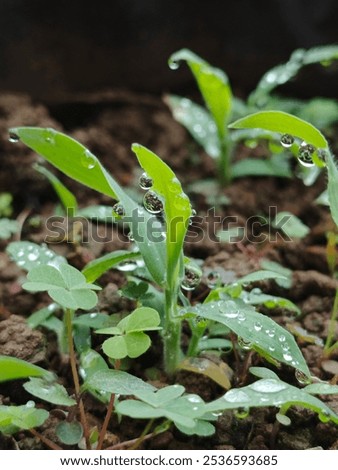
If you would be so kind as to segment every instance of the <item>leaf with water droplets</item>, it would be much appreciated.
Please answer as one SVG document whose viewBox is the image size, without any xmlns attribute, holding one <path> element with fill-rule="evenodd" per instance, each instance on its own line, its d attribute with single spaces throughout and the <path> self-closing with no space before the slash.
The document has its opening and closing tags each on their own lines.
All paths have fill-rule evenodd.
<svg viewBox="0 0 338 470">
<path fill-rule="evenodd" d="M 293 336 L 287 331 L 270 318 L 258 312 L 252 307 L 239 299 L 223 300 L 209 302 L 195 307 L 187 307 L 180 312 L 185 313 L 194 313 L 198 316 L 224 324 L 246 342 L 251 344 L 251 347 L 261 354 L 265 356 L 286 364 L 302 371 L 305 375 L 310 376 L 310 372 L 303 356 Z"/>
<path fill-rule="evenodd" d="M 72 406 L 76 405 L 76 401 L 68 395 L 66 389 L 62 385 L 57 383 L 44 380 L 40 378 L 31 378 L 30 381 L 26 382 L 23 386 L 26 391 L 38 398 L 46 401 L 50 403 L 62 406 Z"/>
<path fill-rule="evenodd" d="M 322 133 L 311 124 L 299 118 L 287 113 L 279 111 L 262 111 L 249 115 L 234 122 L 229 125 L 230 128 L 238 129 L 249 128 L 255 128 L 268 130 L 274 132 L 278 132 L 282 134 L 289 134 L 299 138 L 318 149 L 328 149 L 328 144 Z M 324 166 L 324 163 L 314 154 L 313 158 L 314 162 L 317 166 Z"/>
<path fill-rule="evenodd" d="M 35 428 L 41 426 L 45 422 L 49 415 L 48 411 L 41 409 L 35 409 L 35 402 L 29 401 L 26 405 L 16 406 L 8 406 L 0 405 L 0 432 L 7 434 L 13 434 L 22 429 L 23 430 Z"/>
<path fill-rule="evenodd" d="M 183 191 L 180 183 L 171 169 L 155 154 L 148 149 L 138 144 L 133 144 L 132 149 L 135 153 L 142 167 L 153 180 L 152 190 L 160 196 L 163 200 L 166 225 L 166 268 L 167 282 L 170 289 L 175 290 L 174 284 L 177 282 L 178 274 L 182 267 L 182 251 L 184 239 L 187 231 L 189 219 L 192 212 L 189 199 Z"/>
<path fill-rule="evenodd" d="M 133 260 L 142 258 L 140 252 L 132 252 L 124 250 L 117 250 L 102 256 L 88 263 L 82 270 L 82 274 L 84 275 L 88 282 L 94 282 L 103 274 L 110 269 L 125 261 Z"/>
<path fill-rule="evenodd" d="M 193 52 L 187 49 L 182 49 L 172 54 L 168 63 L 177 63 L 184 60 L 188 65 L 196 80 L 197 84 L 206 104 L 212 115 L 216 124 L 220 139 L 224 138 L 227 132 L 226 127 L 232 108 L 232 92 L 227 75 L 220 69 L 213 67 Z"/>
<path fill-rule="evenodd" d="M 67 264 L 67 259 L 59 255 L 44 245 L 39 245 L 32 242 L 25 241 L 11 242 L 7 247 L 6 251 L 13 261 L 22 269 L 28 271 L 37 266 L 41 265 L 45 265 L 58 267 L 62 264 Z"/>
<path fill-rule="evenodd" d="M 244 284 L 248 284 L 254 282 L 270 279 L 286 279 L 286 277 L 282 274 L 274 271 L 264 270 L 260 270 L 248 274 L 236 280 L 236 283 Z"/>
<path fill-rule="evenodd" d="M 120 201 L 124 208 L 126 224 L 130 227 L 147 266 L 151 274 L 158 284 L 163 284 L 165 279 L 165 243 L 158 239 L 153 240 L 148 236 L 153 217 L 144 208 L 140 207 L 110 175 L 93 154 L 81 144 L 67 135 L 50 129 L 29 127 L 20 127 L 10 130 L 18 135 L 21 141 L 39 154 L 68 176 L 93 189 Z"/>
<path fill-rule="evenodd" d="M 217 128 L 209 112 L 201 106 L 186 98 L 173 95 L 167 95 L 165 98 L 165 102 L 167 103 L 171 110 L 175 119 L 186 128 L 197 142 L 203 147 L 207 154 L 214 158 L 219 158 L 221 151 L 219 138 L 217 132 Z"/>
<path fill-rule="evenodd" d="M 338 172 L 337 161 L 335 161 L 334 157 L 329 151 L 327 154 L 326 160 L 328 175 L 328 200 L 329 200 L 331 215 L 337 227 L 338 225 L 338 193 L 337 189 L 338 185 Z"/>
<path fill-rule="evenodd" d="M 231 409 L 236 409 L 239 407 L 263 407 L 274 406 L 278 407 L 285 406 L 300 406 L 311 410 L 317 413 L 320 419 L 324 415 L 327 421 L 332 421 L 338 425 L 338 416 L 323 402 L 306 391 L 307 387 L 299 389 L 272 376 L 257 381 L 247 386 L 230 390 L 222 397 L 214 401 L 207 404 L 206 407 L 209 412 L 221 411 Z"/>
<path fill-rule="evenodd" d="M 108 370 L 106 371 L 99 371 L 89 377 L 87 381 L 84 385 L 84 390 L 88 386 L 96 390 L 123 395 L 133 395 L 137 396 L 138 392 L 146 390 L 153 391 L 157 389 L 141 379 L 126 372 L 117 370 Z"/>
</svg>

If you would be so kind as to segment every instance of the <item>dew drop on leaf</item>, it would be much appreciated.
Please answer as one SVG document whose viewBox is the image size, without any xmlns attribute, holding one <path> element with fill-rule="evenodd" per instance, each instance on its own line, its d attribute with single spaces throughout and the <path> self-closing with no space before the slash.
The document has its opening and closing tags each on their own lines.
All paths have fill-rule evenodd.
<svg viewBox="0 0 338 470">
<path fill-rule="evenodd" d="M 95 167 L 96 163 L 96 159 L 94 155 L 87 149 L 83 152 L 83 154 L 81 160 L 82 165 L 87 169 L 92 169 Z"/>
<path fill-rule="evenodd" d="M 246 320 L 246 316 L 244 312 L 239 312 L 238 316 L 237 318 L 238 322 L 242 322 Z"/>
<path fill-rule="evenodd" d="M 197 266 L 187 265 L 185 267 L 184 273 L 184 277 L 181 284 L 182 289 L 186 290 L 187 291 L 194 290 L 199 284 L 201 280 L 202 275 L 201 271 Z"/>
<path fill-rule="evenodd" d="M 288 362 L 292 361 L 293 357 L 292 356 L 289 352 L 285 352 L 283 355 L 284 360 Z"/>
<path fill-rule="evenodd" d="M 222 397 L 225 399 L 225 400 L 231 403 L 235 403 L 248 402 L 250 401 L 250 397 L 243 391 L 238 389 L 233 389 L 229 391 Z"/>
<path fill-rule="evenodd" d="M 129 241 L 134 242 L 135 240 L 132 230 L 131 232 L 130 230 L 127 236 L 129 240 Z"/>
<path fill-rule="evenodd" d="M 245 407 L 240 407 L 236 410 L 235 411 L 235 417 L 239 419 L 244 419 L 248 417 L 249 415 L 249 408 Z"/>
<path fill-rule="evenodd" d="M 289 134 L 283 134 L 281 137 L 280 141 L 281 145 L 285 148 L 290 148 L 294 142 L 294 140 L 295 140 L 293 136 Z"/>
<path fill-rule="evenodd" d="M 125 272 L 129 272 L 135 270 L 137 267 L 137 263 L 133 260 L 127 260 L 121 262 L 116 266 L 119 271 Z"/>
<path fill-rule="evenodd" d="M 118 219 L 122 218 L 125 214 L 125 211 L 123 205 L 119 203 L 116 203 L 112 208 L 112 214 L 114 218 Z"/>
<path fill-rule="evenodd" d="M 244 350 L 250 350 L 252 347 L 252 343 L 244 340 L 243 338 L 239 337 L 237 341 L 240 348 Z"/>
<path fill-rule="evenodd" d="M 299 383 L 303 385 L 307 385 L 307 384 L 311 383 L 311 379 L 305 374 L 301 371 L 300 370 L 296 370 L 295 373 L 295 377 Z"/>
<path fill-rule="evenodd" d="M 159 197 L 158 196 L 154 191 L 148 191 L 145 195 L 143 201 L 144 206 L 147 211 L 152 214 L 158 214 L 162 212 L 163 210 L 163 204 Z"/>
<path fill-rule="evenodd" d="M 169 62 L 169 68 L 172 70 L 177 70 L 179 67 L 180 66 L 179 61 L 171 60 Z"/>
<path fill-rule="evenodd" d="M 16 143 L 20 141 L 20 140 L 19 136 L 15 133 L 13 132 L 9 132 L 9 139 L 8 137 L 9 142 Z"/>
<path fill-rule="evenodd" d="M 221 277 L 219 272 L 215 271 L 212 271 L 208 273 L 207 278 L 207 286 L 211 289 L 215 288 L 219 283 Z"/>
<path fill-rule="evenodd" d="M 49 128 L 46 130 L 45 141 L 50 144 L 54 144 L 54 137 L 56 133 L 55 129 Z"/>
<path fill-rule="evenodd" d="M 262 330 L 262 324 L 258 321 L 256 322 L 255 322 L 254 326 L 254 330 L 258 332 Z"/>
<path fill-rule="evenodd" d="M 27 259 L 31 261 L 35 261 L 37 260 L 39 256 L 38 253 L 34 252 L 30 252 L 32 253 L 29 253 L 27 257 L 29 258 Z"/>
<path fill-rule="evenodd" d="M 266 393 L 276 393 L 281 391 L 288 387 L 287 386 L 287 385 L 280 381 L 276 379 L 264 379 L 253 383 L 248 386 L 252 389 L 257 392 Z"/>
<path fill-rule="evenodd" d="M 25 408 L 34 408 L 35 406 L 35 402 L 31 400 L 27 402 L 25 406 L 27 407 Z"/>
<path fill-rule="evenodd" d="M 300 164 L 306 167 L 310 167 L 314 166 L 312 155 L 315 151 L 315 147 L 310 144 L 305 143 L 307 142 L 302 142 L 299 148 L 298 155 L 298 160 Z"/>
<path fill-rule="evenodd" d="M 144 172 L 140 177 L 139 180 L 139 185 L 141 189 L 146 190 L 150 189 L 152 187 L 153 183 L 153 182 L 152 178 L 148 176 L 148 174 Z"/>
</svg>

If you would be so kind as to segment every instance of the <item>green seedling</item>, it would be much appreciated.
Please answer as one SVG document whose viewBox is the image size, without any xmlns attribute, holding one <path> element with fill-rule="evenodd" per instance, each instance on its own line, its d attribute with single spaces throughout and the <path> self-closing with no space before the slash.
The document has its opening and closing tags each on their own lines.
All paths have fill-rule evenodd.
<svg viewBox="0 0 338 470">
<path fill-rule="evenodd" d="M 262 111 L 245 117 L 234 122 L 229 127 L 235 129 L 261 129 L 279 133 L 281 142 L 287 145 L 297 156 L 299 163 L 306 167 L 312 167 L 316 166 L 320 168 L 326 167 L 328 178 L 327 189 L 328 201 L 333 221 L 338 227 L 338 196 L 337 192 L 338 178 L 338 173 L 337 164 L 326 140 L 322 133 L 311 124 L 299 118 L 284 112 L 276 111 Z M 330 353 L 337 348 L 337 341 L 333 345 L 334 339 L 334 333 L 338 310 L 338 294 L 336 294 L 331 317 L 328 335 L 324 350 L 326 354 L 330 351 Z"/>
<path fill-rule="evenodd" d="M 246 103 L 233 96 L 227 75 L 221 70 L 212 66 L 188 49 L 183 49 L 173 54 L 169 60 L 169 66 L 174 70 L 178 68 L 180 62 L 185 61 L 193 74 L 204 101 L 207 109 L 186 98 L 175 96 L 167 96 L 166 101 L 171 109 L 176 120 L 186 127 L 196 141 L 203 147 L 207 154 L 216 159 L 218 167 L 218 177 L 221 185 L 226 185 L 234 178 L 250 175 L 265 175 L 285 177 L 292 176 L 286 156 L 277 155 L 284 149 L 274 144 L 276 138 L 275 131 L 266 129 L 242 129 L 231 134 L 227 130 L 227 124 L 232 120 L 261 109 L 277 108 L 297 115 L 306 120 L 312 120 L 319 128 L 326 128 L 338 120 L 338 104 L 332 100 L 315 99 L 307 103 L 299 100 L 280 98 L 272 93 L 276 88 L 294 78 L 302 67 L 319 63 L 326 66 L 338 58 L 338 46 L 323 46 L 307 50 L 301 49 L 295 51 L 286 63 L 273 68 L 263 75 L 256 88 L 250 95 Z M 243 142 L 250 147 L 257 147 L 257 141 L 268 138 L 270 149 L 274 155 L 268 160 L 256 159 L 245 159 L 236 163 L 232 163 L 234 149 L 239 142 Z M 302 177 L 310 183 L 317 173 L 306 174 Z"/>
<path fill-rule="evenodd" d="M 135 358 L 141 355 L 148 350 L 151 344 L 151 339 L 144 331 L 149 331 L 160 330 L 160 316 L 156 310 L 146 307 L 140 307 L 124 318 L 115 326 L 96 330 L 98 334 L 112 335 L 114 336 L 104 341 L 102 347 L 105 354 L 112 359 L 122 359 L 126 357 Z"/>
<path fill-rule="evenodd" d="M 0 221 L 0 240 L 6 240 L 10 238 L 20 230 L 20 226 L 18 222 L 19 221 L 9 219 L 7 218 L 1 218 Z"/>
</svg>

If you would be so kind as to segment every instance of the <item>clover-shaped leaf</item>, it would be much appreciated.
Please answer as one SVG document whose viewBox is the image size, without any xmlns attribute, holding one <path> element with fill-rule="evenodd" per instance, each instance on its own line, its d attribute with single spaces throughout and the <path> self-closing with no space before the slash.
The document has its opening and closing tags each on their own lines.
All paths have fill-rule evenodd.
<svg viewBox="0 0 338 470">
<path fill-rule="evenodd" d="M 159 330 L 160 317 L 157 311 L 148 307 L 140 307 L 124 318 L 114 327 L 110 327 L 102 329 L 96 331 L 96 333 L 116 335 L 108 339 L 103 344 L 103 350 L 106 355 L 114 359 L 121 359 L 126 357 L 135 358 L 144 353 L 151 346 L 151 341 L 148 335 L 143 331 Z"/>
<path fill-rule="evenodd" d="M 91 309 L 97 304 L 97 296 L 94 290 L 100 290 L 100 287 L 86 282 L 85 276 L 75 268 L 67 264 L 61 264 L 58 269 L 52 266 L 38 266 L 30 270 L 27 276 L 29 282 L 23 283 L 23 288 L 29 291 L 35 292 L 42 291 L 47 291 L 51 298 L 65 308 L 76 309 Z"/>
<path fill-rule="evenodd" d="M 18 406 L 8 406 L 0 405 L 0 432 L 7 434 L 12 434 L 16 432 L 21 429 L 29 429 L 37 427 L 41 425 L 45 422 L 49 415 L 48 411 L 41 409 L 36 409 L 34 401 L 29 401 L 26 405 Z"/>
</svg>

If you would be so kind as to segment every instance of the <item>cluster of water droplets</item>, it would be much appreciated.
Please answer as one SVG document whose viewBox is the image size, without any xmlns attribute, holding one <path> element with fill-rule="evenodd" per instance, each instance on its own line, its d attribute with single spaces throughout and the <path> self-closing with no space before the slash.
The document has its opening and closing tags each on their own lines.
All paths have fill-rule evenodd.
<svg viewBox="0 0 338 470">
<path fill-rule="evenodd" d="M 299 144 L 298 153 L 297 157 L 300 164 L 305 167 L 312 167 L 315 165 L 313 160 L 313 156 L 316 151 L 317 156 L 321 161 L 325 162 L 326 157 L 327 153 L 325 149 L 317 149 L 312 145 L 308 143 L 304 141 Z M 295 137 L 289 134 L 283 134 L 280 139 L 280 142 L 283 147 L 287 149 L 292 147 L 296 140 Z"/>
</svg>

